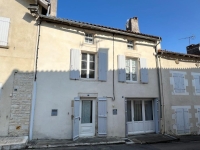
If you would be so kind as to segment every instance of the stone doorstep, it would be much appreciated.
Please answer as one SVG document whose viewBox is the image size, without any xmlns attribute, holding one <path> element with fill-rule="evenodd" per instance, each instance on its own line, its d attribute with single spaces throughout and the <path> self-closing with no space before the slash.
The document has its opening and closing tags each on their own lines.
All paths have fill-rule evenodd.
<svg viewBox="0 0 200 150">
<path fill-rule="evenodd" d="M 118 144 L 123 144 L 127 143 L 123 140 L 118 141 L 104 142 L 87 143 L 77 143 L 63 144 L 65 143 L 61 144 L 57 144 L 53 145 L 54 144 L 50 145 L 39 145 L 29 146 L 27 147 L 31 149 L 34 148 L 32 149 L 39 148 L 50 148 L 63 147 L 67 147 L 82 146 L 97 145 L 103 145 Z"/>
<path fill-rule="evenodd" d="M 28 136 L 24 136 L 22 137 L 0 137 L 0 149 L 18 149 L 25 148 L 28 141 Z"/>
</svg>

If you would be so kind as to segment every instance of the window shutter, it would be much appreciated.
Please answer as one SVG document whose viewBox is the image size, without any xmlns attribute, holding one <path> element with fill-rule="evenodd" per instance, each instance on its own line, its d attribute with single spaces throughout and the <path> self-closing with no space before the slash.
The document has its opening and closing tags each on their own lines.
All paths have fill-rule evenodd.
<svg viewBox="0 0 200 150">
<path fill-rule="evenodd" d="M 184 131 L 185 133 L 189 133 L 190 129 L 189 120 L 189 113 L 188 109 L 184 108 L 184 123 L 185 127 Z"/>
<path fill-rule="evenodd" d="M 71 50 L 71 56 L 70 60 L 71 58 L 70 63 L 70 79 L 74 79 L 76 80 L 80 78 L 80 50 L 72 49 Z"/>
<path fill-rule="evenodd" d="M 106 136 L 107 134 L 107 99 L 105 98 L 98 98 L 98 135 L 101 136 Z"/>
<path fill-rule="evenodd" d="M 148 82 L 148 75 L 147 62 L 145 58 L 140 58 L 140 69 L 141 83 L 147 84 Z"/>
<path fill-rule="evenodd" d="M 177 110 L 176 108 L 176 118 L 177 132 L 179 134 L 184 134 L 184 118 L 183 109 L 182 108 L 178 108 Z"/>
<path fill-rule="evenodd" d="M 99 81 L 107 81 L 107 77 L 108 63 L 108 51 L 105 49 L 99 49 L 98 58 L 98 69 L 99 77 Z"/>
<path fill-rule="evenodd" d="M 173 73 L 174 85 L 174 92 L 176 93 L 180 93 L 180 81 L 179 74 L 177 73 Z"/>
<path fill-rule="evenodd" d="M 126 77 L 125 64 L 125 56 L 123 55 L 118 55 L 118 81 L 121 82 L 125 82 L 126 81 Z"/>
<path fill-rule="evenodd" d="M 200 93 L 200 76 L 196 75 L 194 75 L 195 85 L 195 93 Z"/>
<path fill-rule="evenodd" d="M 10 18 L 0 17 L 0 45 L 3 46 L 8 46 L 8 38 L 9 28 L 10 22 Z"/>
<path fill-rule="evenodd" d="M 200 108 L 197 109 L 198 119 L 198 123 L 200 123 Z"/>
<path fill-rule="evenodd" d="M 179 74 L 179 78 L 180 82 L 179 81 L 180 86 L 179 84 L 180 89 L 180 93 L 185 93 L 186 92 L 184 79 L 184 75 L 183 74 Z"/>
<path fill-rule="evenodd" d="M 74 112 L 73 116 L 74 114 L 73 121 L 73 141 L 77 140 L 79 137 L 79 126 L 80 116 L 78 115 L 80 115 L 79 111 L 80 107 L 80 98 L 79 97 L 75 97 L 74 100 L 74 108 L 73 112 L 74 110 L 73 114 Z"/>
</svg>

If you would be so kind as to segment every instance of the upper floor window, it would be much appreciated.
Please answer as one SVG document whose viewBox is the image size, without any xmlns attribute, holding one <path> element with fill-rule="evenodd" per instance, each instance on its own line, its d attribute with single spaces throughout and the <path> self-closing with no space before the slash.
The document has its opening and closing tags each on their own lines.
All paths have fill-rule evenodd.
<svg viewBox="0 0 200 150">
<path fill-rule="evenodd" d="M 86 53 L 82 53 L 81 66 L 81 78 L 95 78 L 95 55 L 93 54 Z"/>
<path fill-rule="evenodd" d="M 185 78 L 186 73 L 185 72 L 175 71 L 171 71 L 172 75 L 172 79 L 171 77 L 170 81 L 173 86 L 173 94 L 180 95 L 188 95 L 188 93 L 186 91 L 186 86 L 188 86 L 188 83 L 186 79 Z"/>
<path fill-rule="evenodd" d="M 8 47 L 8 36 L 9 32 L 10 18 L 0 17 L 0 46 L 6 47 L 7 45 Z"/>
<path fill-rule="evenodd" d="M 134 47 L 134 42 L 130 40 L 128 40 L 127 43 L 127 48 L 129 49 L 133 49 Z"/>
<path fill-rule="evenodd" d="M 91 34 L 85 33 L 85 43 L 88 43 L 93 44 L 93 35 Z"/>
<path fill-rule="evenodd" d="M 137 71 L 138 73 L 137 68 L 138 70 L 137 63 L 137 59 L 126 58 L 126 80 L 129 81 L 137 81 L 138 76 L 137 78 Z"/>
</svg>

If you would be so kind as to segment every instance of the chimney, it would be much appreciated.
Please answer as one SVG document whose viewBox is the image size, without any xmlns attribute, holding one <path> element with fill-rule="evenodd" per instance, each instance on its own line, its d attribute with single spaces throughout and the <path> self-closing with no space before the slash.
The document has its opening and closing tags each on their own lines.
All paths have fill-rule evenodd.
<svg viewBox="0 0 200 150">
<path fill-rule="evenodd" d="M 200 44 L 195 44 L 197 45 L 194 44 L 192 44 L 186 47 L 187 50 L 187 54 L 200 55 Z"/>
<path fill-rule="evenodd" d="M 57 15 L 57 0 L 50 0 L 51 6 L 51 14 L 49 15 L 54 16 L 56 17 Z"/>
<path fill-rule="evenodd" d="M 133 17 L 133 18 L 128 19 L 126 25 L 126 30 L 129 31 L 140 33 L 138 22 L 138 18 L 137 17 Z"/>
</svg>

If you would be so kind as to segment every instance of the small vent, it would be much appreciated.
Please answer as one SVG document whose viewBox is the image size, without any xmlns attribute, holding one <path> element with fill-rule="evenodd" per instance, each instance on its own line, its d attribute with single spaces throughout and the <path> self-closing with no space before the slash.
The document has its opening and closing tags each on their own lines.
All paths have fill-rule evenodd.
<svg viewBox="0 0 200 150">
<path fill-rule="evenodd" d="M 58 110 L 56 109 L 52 109 L 51 116 L 57 116 L 58 112 Z"/>
</svg>

